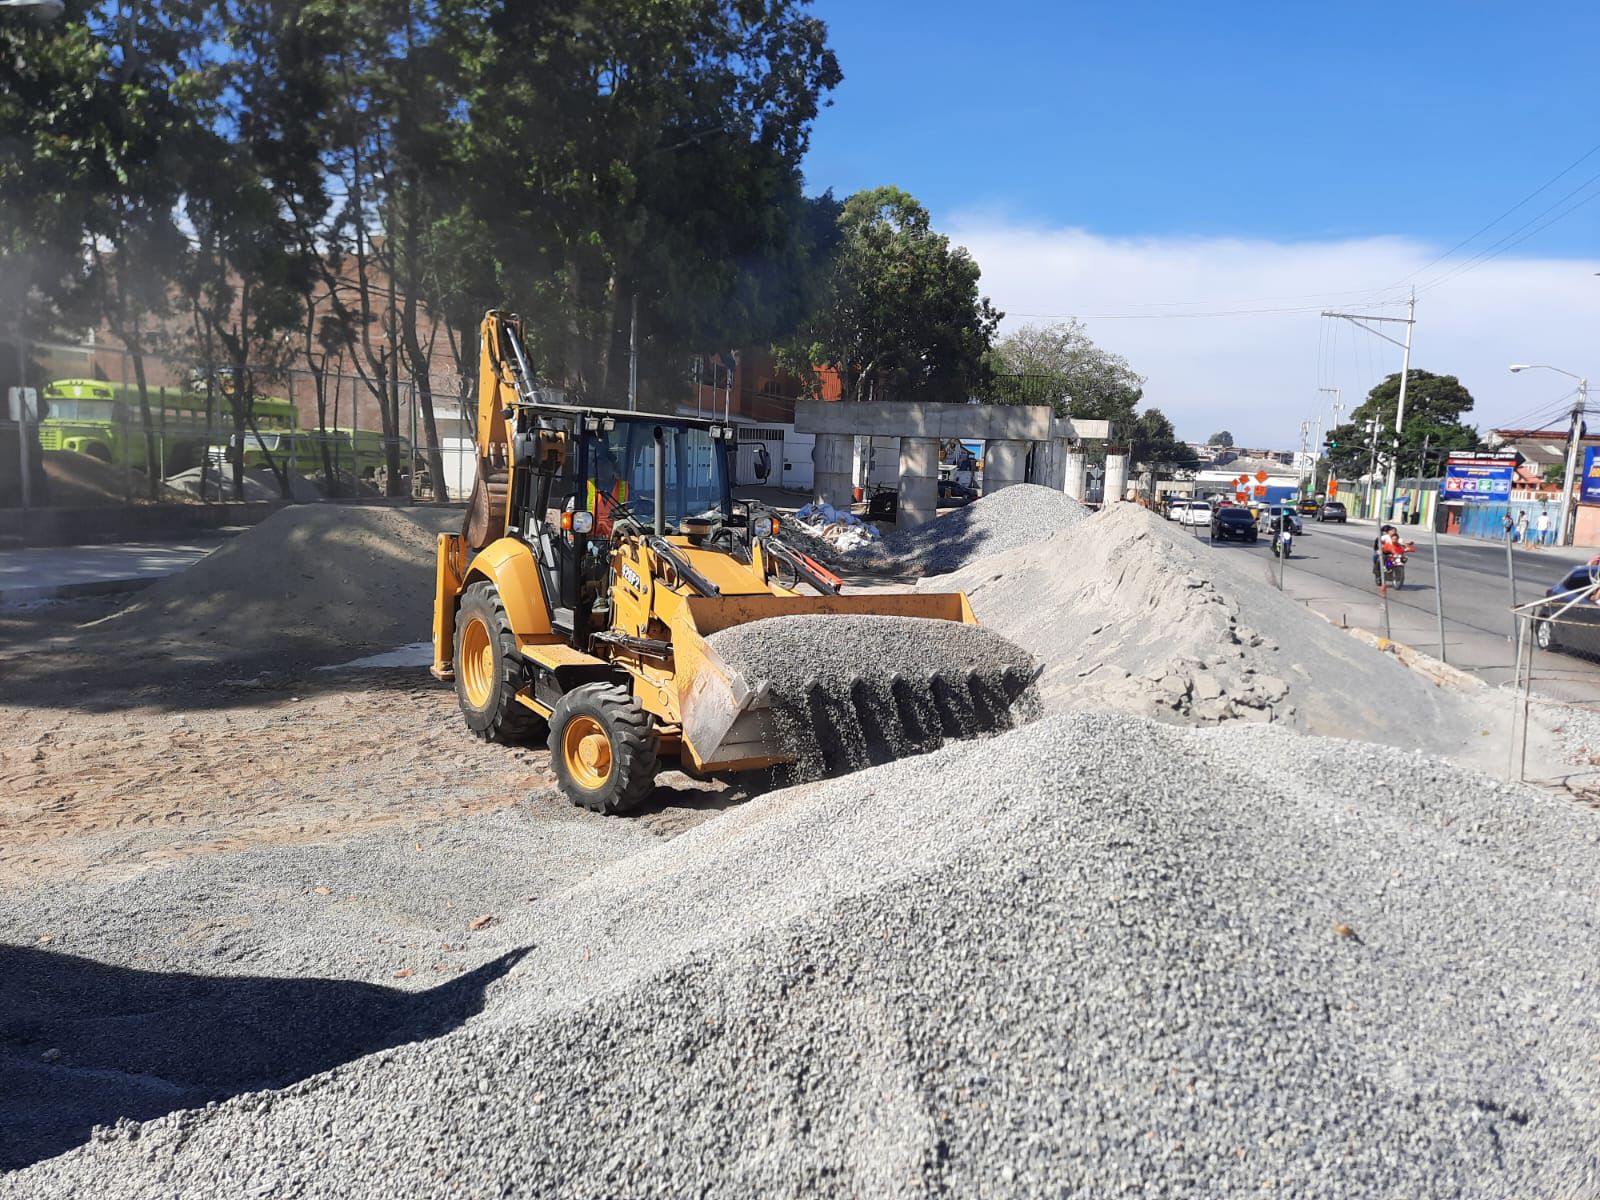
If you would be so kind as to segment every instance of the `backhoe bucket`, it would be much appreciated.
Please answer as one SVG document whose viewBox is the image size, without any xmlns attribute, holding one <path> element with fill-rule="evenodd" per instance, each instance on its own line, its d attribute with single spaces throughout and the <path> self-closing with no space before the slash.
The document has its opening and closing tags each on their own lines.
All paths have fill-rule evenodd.
<svg viewBox="0 0 1600 1200">
<path fill-rule="evenodd" d="M 894 663 L 874 662 L 875 671 L 893 684 L 860 682 L 843 703 L 800 694 L 794 676 L 805 674 L 808 664 L 794 663 L 795 669 L 754 675 L 745 663 L 730 663 L 708 639 L 725 630 L 776 617 L 867 617 L 912 618 L 978 626 L 964 593 L 896 594 L 821 597 L 769 595 L 688 598 L 673 631 L 682 739 L 686 756 L 697 769 L 746 770 L 815 757 L 835 758 L 839 744 L 862 740 L 858 732 L 836 728 L 855 719 L 850 706 L 905 714 L 908 710 L 924 714 L 912 736 L 898 737 L 898 743 L 931 749 L 960 727 L 1010 727 L 1010 706 L 1031 684 L 1036 673 L 1026 655 L 997 636 L 974 628 L 973 636 L 1006 648 L 994 661 L 992 685 L 987 658 L 982 670 L 955 672 L 952 678 L 906 678 L 894 673 Z M 797 748 L 796 726 L 804 723 L 827 755 L 810 747 Z M 766 674 L 784 675 L 795 694 L 773 695 Z M 862 711 L 860 720 L 878 732 L 884 723 L 880 711 Z M 868 663 L 881 647 L 869 645 L 850 648 Z M 985 712 L 973 717 L 975 693 Z M 906 636 L 905 624 L 891 623 L 896 634 Z"/>
</svg>

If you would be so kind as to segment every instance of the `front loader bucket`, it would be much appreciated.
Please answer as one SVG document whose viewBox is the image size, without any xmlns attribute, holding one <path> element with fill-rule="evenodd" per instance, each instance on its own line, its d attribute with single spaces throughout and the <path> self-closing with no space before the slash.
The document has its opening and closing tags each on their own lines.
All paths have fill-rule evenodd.
<svg viewBox="0 0 1600 1200">
<path fill-rule="evenodd" d="M 1012 704 L 1029 688 L 1037 672 L 1027 655 L 997 635 L 980 629 L 964 594 L 887 594 L 824 597 L 765 595 L 689 598 L 674 625 L 674 649 L 683 745 L 695 768 L 737 771 L 800 761 L 805 774 L 831 773 L 939 745 L 946 737 L 1010 726 Z M 918 641 L 959 641 L 967 658 L 938 658 L 935 670 L 919 665 Z M 820 663 L 813 651 L 786 657 L 786 646 L 797 634 L 814 635 L 839 652 Z M 938 635 L 939 624 L 972 627 L 961 637 Z M 775 617 L 819 622 L 803 627 L 790 620 L 754 627 Z M 731 661 L 719 645 L 737 644 L 742 652 Z M 842 677 L 840 663 L 852 664 L 849 678 Z"/>
</svg>

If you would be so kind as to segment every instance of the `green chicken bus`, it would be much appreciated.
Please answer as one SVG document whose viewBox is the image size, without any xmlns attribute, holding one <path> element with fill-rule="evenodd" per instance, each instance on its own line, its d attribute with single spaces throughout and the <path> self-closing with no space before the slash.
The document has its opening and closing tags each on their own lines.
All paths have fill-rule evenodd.
<svg viewBox="0 0 1600 1200">
<path fill-rule="evenodd" d="M 49 383 L 42 392 L 48 408 L 38 427 L 41 449 L 75 451 L 115 465 L 146 471 L 148 450 L 137 388 L 92 379 L 67 379 Z M 154 465 L 164 478 L 201 464 L 208 446 L 205 394 L 173 388 L 156 388 L 148 390 L 152 429 L 156 436 L 158 461 Z M 257 429 L 277 433 L 295 430 L 295 407 L 286 399 L 257 395 L 251 407 Z M 213 419 L 213 437 L 230 429 L 232 420 L 228 400 L 220 398 Z"/>
</svg>

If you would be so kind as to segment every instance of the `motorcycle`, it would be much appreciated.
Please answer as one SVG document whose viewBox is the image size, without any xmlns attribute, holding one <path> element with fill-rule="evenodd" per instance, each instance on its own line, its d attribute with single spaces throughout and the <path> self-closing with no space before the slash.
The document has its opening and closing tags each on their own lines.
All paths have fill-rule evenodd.
<svg viewBox="0 0 1600 1200">
<path fill-rule="evenodd" d="M 1387 583 L 1398 588 L 1404 587 L 1407 553 L 1415 547 L 1408 545 L 1403 547 L 1400 553 L 1386 554 L 1375 552 L 1373 556 L 1373 574 L 1375 584 L 1381 588 Z"/>
<path fill-rule="evenodd" d="M 1274 536 L 1271 542 L 1271 548 L 1273 555 L 1285 558 L 1292 557 L 1292 543 L 1293 535 L 1291 530 L 1285 526 Z"/>
</svg>

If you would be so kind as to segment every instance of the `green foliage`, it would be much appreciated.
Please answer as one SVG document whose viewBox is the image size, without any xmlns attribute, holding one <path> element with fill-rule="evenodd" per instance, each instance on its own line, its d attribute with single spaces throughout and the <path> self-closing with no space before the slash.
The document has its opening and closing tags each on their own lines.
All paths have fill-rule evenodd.
<svg viewBox="0 0 1600 1200">
<path fill-rule="evenodd" d="M 907 193 L 891 186 L 856 193 L 846 200 L 837 217 L 838 243 L 833 249 L 820 299 L 791 342 L 780 348 L 780 359 L 797 371 L 828 367 L 838 369 L 847 399 L 910 399 L 964 403 L 989 377 L 986 356 L 1001 316 L 978 291 L 980 269 L 968 252 L 932 230 L 928 211 Z"/>
<path fill-rule="evenodd" d="M 1473 397 L 1456 377 L 1412 369 L 1409 374 L 1405 419 L 1397 445 L 1401 473 L 1422 472 L 1422 449 L 1426 440 L 1431 464 L 1437 469 L 1436 453 L 1479 449 L 1483 445 L 1475 427 L 1462 423 L 1459 417 L 1473 409 Z M 1340 479 L 1366 474 L 1376 445 L 1378 469 L 1383 471 L 1396 449 L 1394 426 L 1397 411 L 1400 375 L 1397 371 L 1372 389 L 1366 401 L 1352 412 L 1350 421 L 1331 429 L 1326 436 L 1331 445 L 1328 457 Z M 1366 427 L 1374 418 L 1378 424 L 1376 438 Z"/>
<path fill-rule="evenodd" d="M 1174 427 L 1159 409 L 1152 407 L 1147 409 L 1132 422 L 1129 435 L 1130 459 L 1132 463 L 1155 468 L 1182 468 L 1194 466 L 1198 460 L 1194 451 L 1176 437 Z"/>
<path fill-rule="evenodd" d="M 1207 441 L 1207 446 L 1225 448 L 1233 448 L 1235 444 L 1233 436 L 1229 431 L 1223 430 L 1212 435 Z"/>
<path fill-rule="evenodd" d="M 990 362 L 999 386 L 991 389 L 992 400 L 1003 403 L 1044 403 L 1029 396 L 1045 396 L 1060 415 L 1112 421 L 1121 431 L 1133 427 L 1144 381 L 1123 357 L 1104 350 L 1093 342 L 1082 323 L 1075 319 L 1050 325 L 1024 325 L 996 343 Z M 1005 376 L 1017 377 L 1016 385 L 1005 382 Z"/>
</svg>

